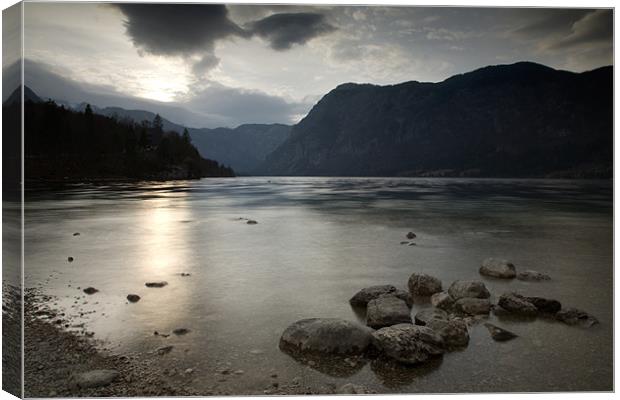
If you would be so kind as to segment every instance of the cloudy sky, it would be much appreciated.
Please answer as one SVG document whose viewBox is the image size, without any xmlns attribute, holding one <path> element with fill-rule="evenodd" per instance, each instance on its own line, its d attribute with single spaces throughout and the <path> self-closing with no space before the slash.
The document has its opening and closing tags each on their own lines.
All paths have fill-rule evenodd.
<svg viewBox="0 0 620 400">
<path fill-rule="evenodd" d="M 118 105 L 127 108 L 142 108 L 161 113 L 170 120 L 195 127 L 235 126 L 242 123 L 294 123 L 304 116 L 322 95 L 344 82 L 391 84 L 411 80 L 435 82 L 483 66 L 528 60 L 571 71 L 588 70 L 613 63 L 612 10 L 567 9 L 395 7 L 216 5 L 182 4 L 25 3 L 24 28 L 27 84 L 43 96 L 73 102 L 88 101 L 100 106 Z"/>
</svg>

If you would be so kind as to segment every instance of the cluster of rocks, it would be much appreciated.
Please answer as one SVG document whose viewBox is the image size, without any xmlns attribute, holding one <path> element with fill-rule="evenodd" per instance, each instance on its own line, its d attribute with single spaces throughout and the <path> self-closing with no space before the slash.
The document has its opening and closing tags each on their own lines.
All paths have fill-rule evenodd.
<svg viewBox="0 0 620 400">
<path fill-rule="evenodd" d="M 510 262 L 508 260 L 492 258 L 488 258 L 483 261 L 479 270 L 479 273 L 486 276 L 503 279 L 511 279 L 516 278 L 523 281 L 547 281 L 551 279 L 549 275 L 533 270 L 527 270 L 517 273 L 516 267 Z"/>
<path fill-rule="evenodd" d="M 255 220 L 250 219 L 242 217 L 239 217 L 238 220 L 242 221 L 246 221 L 246 224 L 251 225 L 255 225 L 259 223 Z"/>
<path fill-rule="evenodd" d="M 496 304 L 491 303 L 491 294 L 483 282 L 476 280 L 456 280 L 445 291 L 442 282 L 438 278 L 422 273 L 413 273 L 407 282 L 408 290 L 403 290 L 391 285 L 378 285 L 362 289 L 349 300 L 354 308 L 365 308 L 365 326 L 341 319 L 327 318 L 304 319 L 291 324 L 280 337 L 280 348 L 292 355 L 307 353 L 326 355 L 355 355 L 384 357 L 405 364 L 416 364 L 453 350 L 467 346 L 469 342 L 469 329 L 478 321 L 485 319 L 492 312 L 497 315 L 511 315 L 523 317 L 548 317 L 572 325 L 588 327 L 598 323 L 595 317 L 583 311 L 572 308 L 563 308 L 559 300 L 528 296 L 513 292 L 507 292 L 500 295 Z M 505 260 L 487 259 L 480 265 L 480 274 L 497 278 L 510 279 L 521 276 L 529 280 L 549 280 L 548 276 L 534 271 L 527 271 L 518 275 L 513 264 Z M 487 322 L 485 326 L 493 340 L 504 341 L 516 338 L 516 334 Z M 414 314 L 410 308 L 419 301 L 426 306 L 430 302 L 431 307 L 427 307 Z"/>
</svg>

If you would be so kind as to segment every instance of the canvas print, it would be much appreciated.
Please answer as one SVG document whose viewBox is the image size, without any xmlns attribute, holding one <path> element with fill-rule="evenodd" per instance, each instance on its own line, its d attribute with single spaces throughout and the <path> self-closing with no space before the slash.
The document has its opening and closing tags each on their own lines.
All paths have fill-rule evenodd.
<svg viewBox="0 0 620 400">
<path fill-rule="evenodd" d="M 613 392 L 613 9 L 274 4 L 36 2 L 20 2 L 3 11 L 3 214 L 3 389 L 21 398 L 88 397 L 549 392 Z"/>
</svg>

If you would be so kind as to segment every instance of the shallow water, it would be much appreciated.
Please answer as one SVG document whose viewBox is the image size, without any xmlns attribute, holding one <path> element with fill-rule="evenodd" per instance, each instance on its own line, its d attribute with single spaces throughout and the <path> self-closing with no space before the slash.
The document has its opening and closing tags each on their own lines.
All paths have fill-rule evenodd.
<svg viewBox="0 0 620 400">
<path fill-rule="evenodd" d="M 282 381 L 299 377 L 304 385 L 356 382 L 380 392 L 436 392 L 612 390 L 613 303 L 612 182 L 589 181 L 359 178 L 238 178 L 135 185 L 77 185 L 54 191 L 31 191 L 26 194 L 25 286 L 40 287 L 44 292 L 58 297 L 57 306 L 65 309 L 114 352 L 146 352 L 171 343 L 175 348 L 161 362 L 179 369 L 193 368 L 197 387 L 223 365 L 246 372 L 219 385 L 227 385 L 236 393 L 262 392 L 276 372 Z M 602 323 L 586 330 L 547 320 L 519 321 L 490 316 L 491 321 L 520 335 L 518 339 L 504 343 L 493 342 L 482 324 L 472 327 L 470 344 L 465 350 L 447 354 L 424 367 L 392 368 L 372 362 L 339 376 L 303 365 L 278 349 L 279 334 L 292 322 L 307 317 L 336 317 L 358 320 L 347 301 L 360 287 L 391 283 L 404 288 L 411 272 L 425 272 L 441 278 L 446 288 L 455 279 L 483 279 L 495 298 L 509 290 L 559 299 L 564 304 L 592 312 Z M 534 269 L 551 274 L 553 281 L 532 283 L 481 278 L 477 271 L 482 259 L 493 256 L 511 259 L 519 269 Z M 167 333 L 180 326 L 192 330 L 188 335 L 164 337 L 152 335 L 154 331 Z M 409 230 L 417 233 L 416 246 L 400 245 Z M 165 288 L 145 288 L 145 281 L 167 280 Z M 94 286 L 100 291 L 89 297 L 76 287 Z M 132 292 L 143 297 L 138 303 L 128 304 L 125 297 Z M 255 219 L 258 225 L 248 225 L 242 218 Z M 413 313 L 428 306 L 416 303 Z"/>
</svg>

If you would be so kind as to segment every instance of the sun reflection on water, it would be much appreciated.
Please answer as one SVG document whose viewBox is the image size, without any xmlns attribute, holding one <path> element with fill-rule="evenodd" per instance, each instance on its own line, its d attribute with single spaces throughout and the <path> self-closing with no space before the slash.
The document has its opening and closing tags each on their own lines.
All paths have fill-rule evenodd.
<svg viewBox="0 0 620 400">
<path fill-rule="evenodd" d="M 189 220 L 190 210 L 187 203 L 187 192 L 171 192 L 167 191 L 158 193 L 158 197 L 145 201 L 144 208 L 140 222 L 144 235 L 141 264 L 151 273 L 163 277 L 175 272 L 188 262 L 186 239 L 186 230 L 179 221 Z"/>
</svg>

